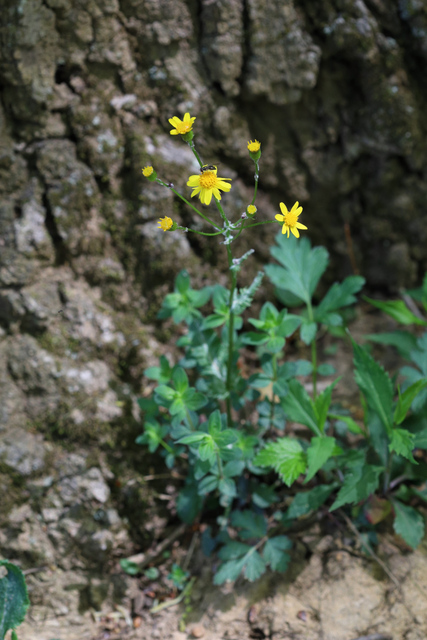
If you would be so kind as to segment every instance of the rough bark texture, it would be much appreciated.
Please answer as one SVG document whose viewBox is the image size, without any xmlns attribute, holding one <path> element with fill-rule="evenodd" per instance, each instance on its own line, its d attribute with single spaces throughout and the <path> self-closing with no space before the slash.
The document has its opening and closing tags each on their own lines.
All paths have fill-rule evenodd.
<svg viewBox="0 0 427 640">
<path fill-rule="evenodd" d="M 134 398 L 147 355 L 157 348 L 149 325 L 174 274 L 185 266 L 202 278 L 225 272 L 223 246 L 184 234 L 159 232 L 157 218 L 166 214 L 185 224 L 193 217 L 170 192 L 144 180 L 140 167 L 149 163 L 187 195 L 186 177 L 198 169 L 188 148 L 169 134 L 168 118 L 189 111 L 196 116 L 196 138 L 206 162 L 221 161 L 221 174 L 233 177 L 233 188 L 225 201 L 236 218 L 249 202 L 253 170 L 245 144 L 251 137 L 262 141 L 263 148 L 259 216 L 272 219 L 280 199 L 292 205 L 297 198 L 304 206 L 304 220 L 315 243 L 323 242 L 332 251 L 339 274 L 351 270 L 344 226 L 351 232 L 358 266 L 372 287 L 397 288 L 417 283 L 427 266 L 427 227 L 425 223 L 426 109 L 427 8 L 416 0 L 393 3 L 382 0 L 269 0 L 34 0 L 3 0 L 0 16 L 0 79 L 3 86 L 0 105 L 0 418 L 2 459 L 10 462 L 20 459 L 7 435 L 13 427 L 26 433 L 21 473 L 31 473 L 44 465 L 35 436 L 24 428 L 29 424 L 78 436 L 90 436 L 111 424 L 138 417 Z M 241 237 L 238 252 L 254 245 L 259 260 L 266 260 L 274 229 L 268 224 L 267 231 Z"/>
</svg>

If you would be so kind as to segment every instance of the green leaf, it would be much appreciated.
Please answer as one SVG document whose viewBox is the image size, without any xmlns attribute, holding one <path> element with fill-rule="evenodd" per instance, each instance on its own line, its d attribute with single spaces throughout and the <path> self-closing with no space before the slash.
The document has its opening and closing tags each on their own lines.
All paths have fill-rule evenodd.
<svg viewBox="0 0 427 640">
<path fill-rule="evenodd" d="M 297 440 L 289 437 L 280 438 L 275 442 L 268 443 L 266 447 L 258 453 L 254 460 L 254 464 L 263 467 L 273 467 L 282 478 L 285 483 L 289 487 L 298 478 L 300 474 L 305 472 L 306 468 L 306 457 L 301 446 Z"/>
<path fill-rule="evenodd" d="M 317 368 L 317 371 L 318 375 L 328 376 L 333 375 L 336 373 L 336 368 L 332 365 L 328 363 L 322 363 L 324 364 L 320 364 Z"/>
<path fill-rule="evenodd" d="M 187 436 L 185 436 L 177 440 L 177 444 L 186 444 L 188 445 L 200 443 L 203 440 L 210 437 L 209 435 L 204 432 L 198 431 L 196 431 Z"/>
<path fill-rule="evenodd" d="M 366 464 L 358 467 L 353 467 L 346 475 L 342 486 L 335 501 L 329 510 L 332 511 L 348 503 L 356 503 L 366 499 L 370 495 L 375 492 L 378 487 L 379 481 L 379 474 L 383 471 L 383 467 Z"/>
<path fill-rule="evenodd" d="M 236 497 L 237 493 L 236 485 L 234 481 L 230 478 L 221 478 L 218 487 L 221 494 L 228 497 L 228 498 L 232 498 Z"/>
<path fill-rule="evenodd" d="M 289 419 L 293 421 L 307 426 L 317 435 L 321 435 L 312 401 L 304 387 L 299 381 L 294 379 L 289 382 L 289 389 L 288 393 L 281 401 L 281 405 Z"/>
<path fill-rule="evenodd" d="M 240 574 L 243 568 L 245 559 L 243 558 L 237 558 L 239 559 L 231 560 L 227 561 L 221 564 L 219 568 L 215 574 L 213 581 L 215 585 L 220 585 L 228 581 L 235 581 Z"/>
<path fill-rule="evenodd" d="M 290 560 L 290 556 L 285 552 L 292 548 L 292 542 L 287 536 L 281 535 L 270 538 L 265 544 L 263 552 L 263 557 L 266 563 L 269 564 L 274 571 L 279 571 L 283 572 L 286 570 Z"/>
<path fill-rule="evenodd" d="M 316 322 L 310 322 L 304 318 L 301 326 L 300 333 L 301 339 L 305 344 L 310 345 L 315 338 L 318 327 Z"/>
<path fill-rule="evenodd" d="M 189 290 L 190 286 L 190 278 L 188 272 L 185 270 L 181 270 L 176 277 L 175 281 L 175 285 L 176 291 L 177 289 L 179 293 L 184 294 Z"/>
<path fill-rule="evenodd" d="M 178 495 L 176 506 L 178 515 L 184 523 L 192 524 L 200 512 L 202 508 L 203 501 L 198 492 L 198 482 L 193 481 L 182 488 Z"/>
<path fill-rule="evenodd" d="M 349 276 L 341 283 L 334 283 L 328 291 L 318 306 L 314 311 L 316 320 L 322 322 L 327 319 L 327 315 L 332 311 L 335 311 L 355 303 L 356 301 L 354 294 L 359 292 L 365 283 L 365 279 L 360 276 Z"/>
<path fill-rule="evenodd" d="M 14 564 L 6 560 L 0 560 L 0 567 L 4 567 L 8 573 L 0 580 L 0 638 L 4 638 L 8 630 L 14 629 L 22 623 L 24 619 L 30 603 L 24 576 L 21 570 Z"/>
<path fill-rule="evenodd" d="M 218 554 L 221 559 L 225 561 L 219 568 L 214 577 L 214 584 L 219 585 L 227 581 L 235 581 L 243 570 L 245 576 L 249 581 L 253 581 L 259 578 L 264 572 L 266 568 L 265 562 L 255 548 L 245 544 L 235 541 L 230 541 L 220 550 Z"/>
<path fill-rule="evenodd" d="M 414 448 L 427 449 L 427 429 L 424 429 L 419 431 L 414 434 Z"/>
<path fill-rule="evenodd" d="M 410 460 L 414 464 L 418 464 L 414 458 L 413 459 L 412 450 L 415 448 L 414 443 L 414 435 L 405 429 L 401 429 L 395 428 L 392 433 L 391 441 L 389 445 L 389 452 L 393 451 L 402 456 Z"/>
<path fill-rule="evenodd" d="M 176 367 L 173 372 L 172 377 L 173 382 L 176 390 L 179 394 L 183 394 L 188 387 L 189 383 L 187 375 L 183 368 L 179 367 Z"/>
<path fill-rule="evenodd" d="M 427 321 L 424 320 L 414 315 L 407 307 L 403 300 L 382 302 L 363 296 L 364 299 L 374 306 L 380 309 L 386 313 L 399 323 L 406 325 L 416 324 L 419 325 L 427 326 Z"/>
<path fill-rule="evenodd" d="M 176 391 L 170 387 L 165 385 L 159 385 L 155 390 L 155 396 L 157 397 L 156 399 L 160 398 L 161 400 L 165 400 L 167 403 L 172 402 L 177 395 Z"/>
<path fill-rule="evenodd" d="M 122 569 L 126 574 L 131 575 L 136 575 L 141 572 L 140 566 L 136 563 L 127 559 L 120 559 L 120 565 Z"/>
<path fill-rule="evenodd" d="M 263 272 L 259 271 L 250 286 L 243 288 L 236 292 L 233 300 L 232 307 L 232 312 L 237 315 L 241 315 L 243 311 L 251 305 L 254 296 L 261 284 L 264 274 Z"/>
<path fill-rule="evenodd" d="M 271 254 L 284 268 L 274 265 L 266 265 L 265 270 L 269 278 L 278 288 L 292 293 L 300 300 L 309 303 L 321 276 L 325 270 L 328 262 L 328 252 L 323 246 L 312 249 L 309 239 L 305 237 L 297 239 L 293 237 L 285 238 L 280 232 L 276 237 L 277 246 L 270 249 Z"/>
<path fill-rule="evenodd" d="M 425 378 L 417 381 L 409 386 L 403 393 L 399 395 L 398 401 L 394 413 L 394 420 L 395 424 L 399 425 L 403 421 L 411 407 L 412 403 L 415 398 L 423 389 L 427 387 L 427 378 Z"/>
<path fill-rule="evenodd" d="M 243 567 L 244 576 L 248 581 L 252 582 L 256 580 L 262 576 L 266 569 L 266 564 L 264 560 L 258 552 L 259 551 L 255 551 L 246 557 L 246 561 Z"/>
<path fill-rule="evenodd" d="M 307 514 L 311 511 L 316 511 L 328 498 L 334 489 L 336 485 L 332 484 L 330 485 L 321 485 L 310 490 L 310 491 L 298 493 L 291 504 L 284 516 L 285 520 L 292 520 Z"/>
<path fill-rule="evenodd" d="M 334 388 L 341 378 L 338 378 L 332 383 L 326 387 L 322 393 L 318 395 L 314 402 L 314 410 L 316 417 L 316 422 L 321 432 L 323 433 L 328 412 L 331 403 L 332 393 Z"/>
<path fill-rule="evenodd" d="M 199 456 L 201 461 L 208 461 L 212 465 L 215 460 L 217 450 L 213 439 L 210 435 L 206 434 L 206 438 L 200 445 L 198 451 Z"/>
<path fill-rule="evenodd" d="M 363 429 L 349 416 L 344 416 L 344 415 L 328 413 L 328 417 L 335 420 L 343 422 L 346 424 L 349 431 L 357 435 L 364 434 Z"/>
<path fill-rule="evenodd" d="M 409 546 L 415 549 L 419 545 L 423 538 L 425 529 L 423 517 L 417 510 L 395 499 L 394 498 L 393 503 L 395 511 L 394 529 L 397 534 L 400 535 Z"/>
<path fill-rule="evenodd" d="M 198 487 L 198 494 L 202 496 L 215 490 L 218 486 L 218 477 L 211 475 L 207 475 L 199 482 Z"/>
<path fill-rule="evenodd" d="M 388 375 L 382 367 L 361 347 L 352 340 L 354 354 L 355 374 L 355 379 L 360 389 L 364 394 L 368 405 L 379 417 L 387 432 L 390 433 L 393 424 L 392 417 L 393 389 L 391 381 Z"/>
<path fill-rule="evenodd" d="M 366 340 L 373 342 L 394 346 L 402 357 L 408 360 L 410 359 L 410 353 L 416 346 L 416 337 L 408 332 L 401 330 L 397 331 L 391 332 L 384 332 L 376 334 L 369 334 L 364 336 Z"/>
<path fill-rule="evenodd" d="M 308 463 L 307 475 L 304 482 L 306 483 L 310 481 L 318 471 L 331 456 L 335 446 L 335 437 L 321 436 L 323 437 L 312 437 L 310 446 L 306 451 Z"/>
<path fill-rule="evenodd" d="M 234 527 L 242 529 L 239 536 L 244 540 L 252 538 L 260 538 L 266 535 L 267 529 L 267 523 L 263 515 L 257 514 L 250 510 L 243 511 L 233 511 L 231 518 L 231 522 Z"/>
<path fill-rule="evenodd" d="M 161 384 L 165 384 L 169 382 L 171 378 L 172 373 L 172 369 L 166 357 L 163 354 L 160 358 L 160 366 L 156 367 L 156 366 L 148 368 L 144 371 L 144 374 L 147 378 L 157 380 Z"/>
</svg>

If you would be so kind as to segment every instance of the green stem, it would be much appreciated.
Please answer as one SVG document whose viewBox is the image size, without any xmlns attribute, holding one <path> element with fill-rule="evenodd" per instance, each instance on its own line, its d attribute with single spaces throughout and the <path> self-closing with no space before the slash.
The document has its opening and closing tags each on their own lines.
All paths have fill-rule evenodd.
<svg viewBox="0 0 427 640">
<path fill-rule="evenodd" d="M 170 188 L 173 193 L 174 193 L 207 222 L 215 228 L 220 229 L 221 227 L 216 223 L 206 216 L 201 212 L 190 202 L 177 191 L 172 187 L 171 187 L 166 183 L 159 179 L 155 180 L 164 187 Z"/>
<path fill-rule="evenodd" d="M 198 162 L 200 167 L 203 166 L 203 163 L 197 152 L 193 141 L 189 141 L 188 144 L 196 158 Z"/>
<path fill-rule="evenodd" d="M 256 199 L 258 186 L 259 178 L 259 160 L 255 162 L 255 177 L 254 175 L 255 182 L 254 193 L 253 198 L 251 203 L 252 205 L 254 204 Z"/>
<path fill-rule="evenodd" d="M 316 336 L 312 339 L 311 348 L 311 353 L 313 372 L 312 370 L 313 393 L 313 399 L 315 400 L 317 396 L 317 353 Z M 311 322 L 314 322 L 314 316 L 312 307 L 311 302 L 307 302 L 308 317 Z"/>
<path fill-rule="evenodd" d="M 272 223 L 281 224 L 277 222 L 279 221 L 273 220 L 267 220 L 269 221 L 265 221 L 259 222 L 245 226 L 244 228 L 247 229 L 257 226 Z"/>
<path fill-rule="evenodd" d="M 274 387 L 274 383 L 277 379 L 277 354 L 273 354 L 272 362 L 273 368 L 273 375 L 272 382 L 273 380 L 272 389 L 272 396 L 270 402 L 270 428 L 273 428 L 273 424 L 275 409 L 274 393 L 273 389 Z"/>
<path fill-rule="evenodd" d="M 168 452 L 169 453 L 173 454 L 174 452 L 172 448 L 163 440 L 162 439 L 158 441 Z"/>
<path fill-rule="evenodd" d="M 212 233 L 204 232 L 203 232 L 193 229 L 179 226 L 177 229 L 180 230 L 191 232 L 201 235 L 208 236 L 217 236 L 222 234 L 224 232 L 220 231 Z"/>
<path fill-rule="evenodd" d="M 227 411 L 227 417 L 228 427 L 232 428 L 231 405 L 232 371 L 232 366 L 234 346 L 234 313 L 232 309 L 237 281 L 237 276 L 234 270 L 231 269 L 232 264 L 232 255 L 230 245 L 227 245 L 227 250 L 229 269 L 231 280 L 230 295 L 228 308 L 229 308 L 228 340 L 228 348 L 227 371 L 226 386 L 228 393 L 226 401 Z"/>
<path fill-rule="evenodd" d="M 391 472 L 391 465 L 394 453 L 393 451 L 389 452 L 387 446 L 386 450 L 387 458 L 386 469 L 384 475 L 383 491 L 384 495 L 386 495 L 389 489 L 390 480 Z"/>
</svg>

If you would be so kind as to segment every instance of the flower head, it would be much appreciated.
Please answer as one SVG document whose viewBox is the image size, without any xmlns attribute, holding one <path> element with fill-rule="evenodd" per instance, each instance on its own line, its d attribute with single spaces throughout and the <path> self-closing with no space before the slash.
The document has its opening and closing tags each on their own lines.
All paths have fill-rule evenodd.
<svg viewBox="0 0 427 640">
<path fill-rule="evenodd" d="M 220 190 L 227 192 L 231 190 L 231 184 L 225 181 L 232 180 L 230 179 L 217 177 L 217 168 L 211 169 L 209 165 L 209 169 L 205 169 L 199 174 L 190 176 L 186 185 L 194 188 L 191 197 L 198 195 L 202 203 L 206 205 L 210 204 L 213 195 L 219 201 L 221 198 Z"/>
<path fill-rule="evenodd" d="M 246 210 L 247 214 L 252 215 L 253 215 L 257 212 L 257 208 L 255 205 L 251 204 L 249 204 Z"/>
<path fill-rule="evenodd" d="M 142 169 L 142 173 L 144 177 L 148 179 L 150 181 L 155 181 L 157 177 L 157 173 L 155 171 L 152 166 L 147 166 Z"/>
<path fill-rule="evenodd" d="M 171 229 L 174 225 L 173 220 L 169 217 L 165 216 L 164 218 L 160 218 L 158 222 L 158 228 L 163 230 L 164 232 Z"/>
<path fill-rule="evenodd" d="M 183 120 L 181 120 L 176 116 L 169 119 L 169 123 L 175 128 L 170 131 L 170 135 L 177 135 L 179 134 L 184 135 L 188 133 L 192 130 L 192 126 L 194 121 L 197 117 L 190 117 L 190 115 L 187 111 L 184 116 Z"/>
<path fill-rule="evenodd" d="M 247 146 L 248 150 L 252 153 L 255 153 L 259 151 L 260 149 L 261 143 L 256 140 L 252 141 L 251 139 L 247 144 Z"/>
<path fill-rule="evenodd" d="M 285 203 L 280 203 L 280 207 L 282 214 L 277 214 L 274 218 L 280 222 L 283 222 L 282 233 L 283 234 L 287 233 L 288 239 L 290 230 L 294 236 L 298 238 L 300 234 L 299 233 L 298 229 L 307 229 L 306 226 L 298 222 L 298 218 L 301 213 L 303 209 L 299 205 L 297 201 L 289 212 L 284 204 Z"/>
</svg>

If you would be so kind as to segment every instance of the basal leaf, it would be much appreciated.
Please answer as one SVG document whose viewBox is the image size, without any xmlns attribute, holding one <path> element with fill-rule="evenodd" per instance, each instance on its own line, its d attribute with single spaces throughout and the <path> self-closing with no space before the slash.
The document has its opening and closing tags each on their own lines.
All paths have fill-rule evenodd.
<svg viewBox="0 0 427 640">
<path fill-rule="evenodd" d="M 424 519 L 420 513 L 415 509 L 395 499 L 394 498 L 393 503 L 395 511 L 394 529 L 396 533 L 402 537 L 409 546 L 415 549 L 420 543 L 424 536 L 425 525 L 424 524 Z"/>
<path fill-rule="evenodd" d="M 349 276 L 341 283 L 334 283 L 328 291 L 318 306 L 314 311 L 316 320 L 320 322 L 324 322 L 331 311 L 335 311 L 355 303 L 356 301 L 354 294 L 360 291 L 366 280 L 360 276 Z"/>
<path fill-rule="evenodd" d="M 383 471 L 383 467 L 378 467 L 373 465 L 365 464 L 364 466 L 354 467 L 346 473 L 343 484 L 339 492 L 335 501 L 329 510 L 332 511 L 347 503 L 356 503 L 365 499 L 375 492 L 378 487 L 379 481 L 379 474 Z"/>
<path fill-rule="evenodd" d="M 392 332 L 381 332 L 383 333 L 364 335 L 365 339 L 374 342 L 382 344 L 390 345 L 396 348 L 402 357 L 408 360 L 410 359 L 410 353 L 416 346 L 416 337 L 407 331 L 399 330 Z"/>
<path fill-rule="evenodd" d="M 246 560 L 243 566 L 243 570 L 245 578 L 249 581 L 252 582 L 256 580 L 262 576 L 266 569 L 266 564 L 264 560 L 258 552 L 255 550 L 246 556 Z"/>
<path fill-rule="evenodd" d="M 328 412 L 331 402 L 332 392 L 337 383 L 339 382 L 340 378 L 338 378 L 331 384 L 326 387 L 322 393 L 318 395 L 314 402 L 314 410 L 316 417 L 316 422 L 321 432 L 323 433 Z"/>
<path fill-rule="evenodd" d="M 310 446 L 306 451 L 308 463 L 307 474 L 304 482 L 306 483 L 310 481 L 318 471 L 331 456 L 335 446 L 335 438 L 326 436 L 320 437 L 312 437 Z"/>
</svg>

